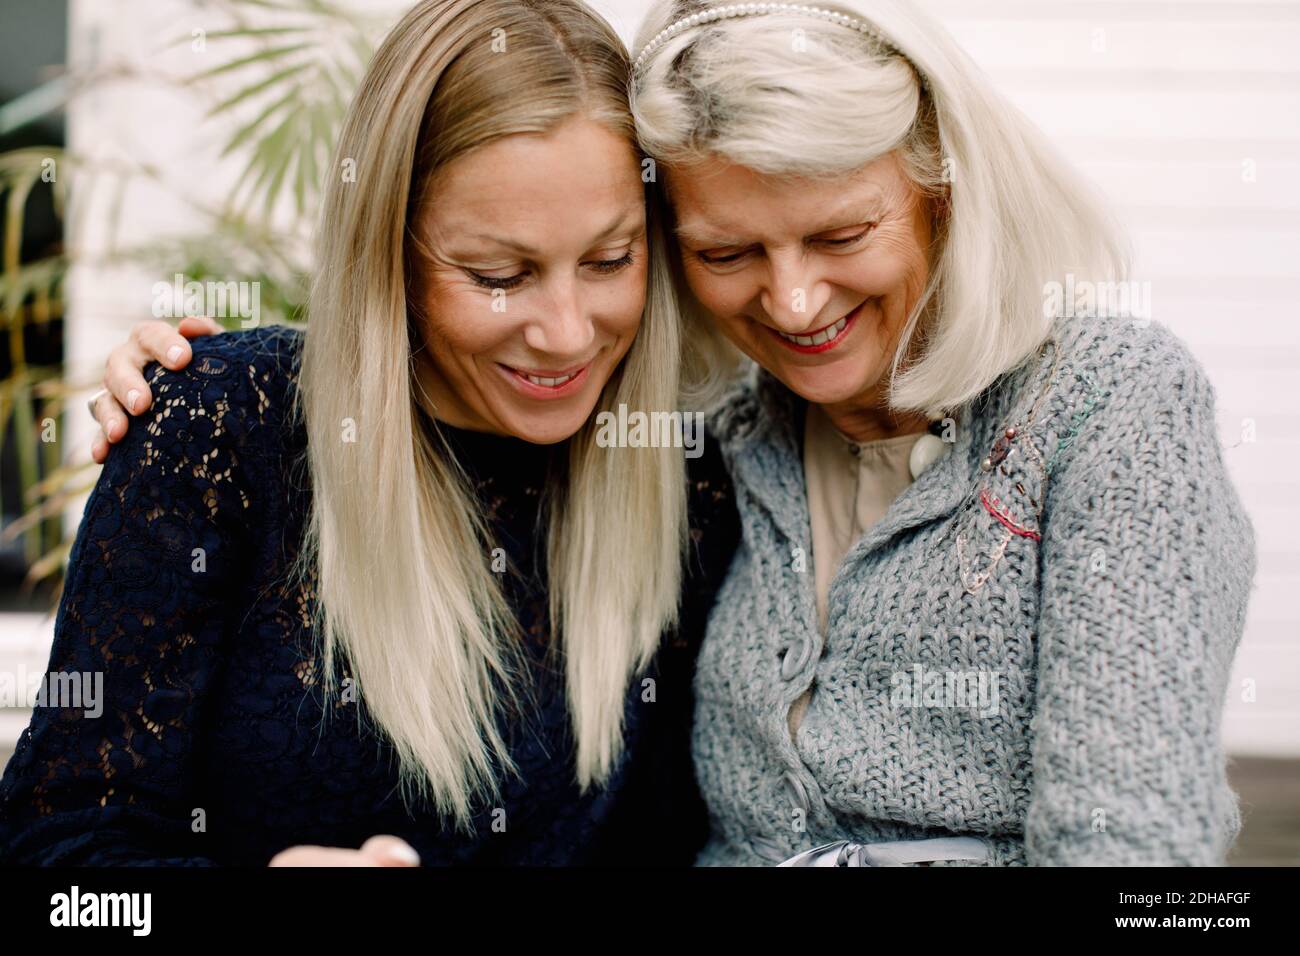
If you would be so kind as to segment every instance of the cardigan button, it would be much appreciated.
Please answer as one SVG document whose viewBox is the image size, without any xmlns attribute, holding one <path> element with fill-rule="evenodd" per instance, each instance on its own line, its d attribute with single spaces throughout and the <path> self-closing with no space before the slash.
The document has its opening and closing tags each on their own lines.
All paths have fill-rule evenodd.
<svg viewBox="0 0 1300 956">
<path fill-rule="evenodd" d="M 914 480 L 919 479 L 920 475 L 938 460 L 949 452 L 950 444 L 943 442 L 941 438 L 930 434 L 924 434 L 919 437 L 914 444 L 909 456 L 909 472 Z"/>
<path fill-rule="evenodd" d="M 781 677 L 787 681 L 794 679 L 803 669 L 811 652 L 811 643 L 806 639 L 796 639 L 786 650 L 781 667 Z"/>
</svg>

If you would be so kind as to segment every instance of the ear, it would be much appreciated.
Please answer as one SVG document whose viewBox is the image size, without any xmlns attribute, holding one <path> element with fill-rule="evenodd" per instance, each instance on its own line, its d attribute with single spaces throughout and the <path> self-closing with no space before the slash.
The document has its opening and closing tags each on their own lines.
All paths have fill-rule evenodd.
<svg viewBox="0 0 1300 956">
<path fill-rule="evenodd" d="M 942 193 L 932 199 L 935 222 L 942 222 L 947 220 L 951 213 L 951 185 L 946 182 L 943 186 Z"/>
</svg>

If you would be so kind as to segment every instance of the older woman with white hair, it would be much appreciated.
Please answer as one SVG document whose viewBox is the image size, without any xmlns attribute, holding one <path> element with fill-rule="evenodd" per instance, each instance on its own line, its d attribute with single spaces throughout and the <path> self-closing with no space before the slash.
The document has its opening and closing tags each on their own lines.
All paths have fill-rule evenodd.
<svg viewBox="0 0 1300 956">
<path fill-rule="evenodd" d="M 1220 714 L 1255 567 L 1253 531 L 1226 471 L 1215 426 L 1213 387 L 1186 348 L 1163 326 L 1055 296 L 1062 287 L 1096 294 L 1128 279 L 1123 243 L 1099 205 L 1037 130 L 1001 97 L 940 26 L 904 2 L 714 5 L 668 0 L 657 5 L 633 50 L 632 110 L 671 207 L 679 267 L 694 303 L 755 365 L 714 421 L 742 514 L 743 542 L 713 611 L 697 668 L 694 759 L 714 829 L 701 863 L 830 865 L 941 861 L 995 864 L 1219 864 L 1240 823 L 1219 740 Z"/>
</svg>

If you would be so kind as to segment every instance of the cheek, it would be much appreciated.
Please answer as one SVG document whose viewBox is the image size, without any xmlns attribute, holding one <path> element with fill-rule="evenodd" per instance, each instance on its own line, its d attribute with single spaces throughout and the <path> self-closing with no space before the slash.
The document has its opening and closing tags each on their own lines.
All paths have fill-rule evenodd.
<svg viewBox="0 0 1300 956">
<path fill-rule="evenodd" d="M 863 260 L 859 273 L 861 283 L 869 288 L 872 294 L 891 296 L 912 296 L 921 290 L 927 277 L 927 265 L 923 250 L 910 232 L 899 230 L 881 235 L 863 255 Z"/>
<path fill-rule="evenodd" d="M 422 301 L 422 327 L 436 357 L 443 362 L 465 360 L 492 347 L 509 337 L 508 313 L 493 311 L 492 293 L 459 281 L 434 278 L 428 282 Z"/>
<path fill-rule="evenodd" d="M 621 272 L 615 277 L 608 277 L 590 284 L 585 293 L 588 297 L 587 309 L 596 333 L 597 344 L 603 348 L 607 357 L 616 363 L 625 356 L 640 328 L 647 299 L 647 286 L 648 270 L 642 257 L 640 261 Z"/>
<path fill-rule="evenodd" d="M 683 258 L 683 272 L 686 283 L 693 295 L 718 323 L 724 326 L 741 321 L 738 317 L 756 293 L 756 287 L 744 277 L 744 271 L 722 275 L 710 271 L 691 258 Z"/>
<path fill-rule="evenodd" d="M 608 283 L 608 291 L 599 314 L 609 316 L 606 321 L 607 331 L 618 336 L 635 335 L 640 325 L 647 301 L 647 287 L 649 271 L 643 253 L 636 262 Z"/>
</svg>

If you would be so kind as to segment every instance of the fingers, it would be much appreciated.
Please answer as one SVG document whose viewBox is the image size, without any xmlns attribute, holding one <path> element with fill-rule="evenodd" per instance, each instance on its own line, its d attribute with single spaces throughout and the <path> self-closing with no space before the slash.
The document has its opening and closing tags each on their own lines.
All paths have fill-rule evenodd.
<svg viewBox="0 0 1300 956">
<path fill-rule="evenodd" d="M 339 848 L 303 845 L 289 848 L 275 855 L 267 864 L 271 867 L 369 867 L 377 865 L 357 850 Z"/>
<path fill-rule="evenodd" d="M 221 325 L 214 319 L 207 317 L 187 317 L 181 319 L 177 331 L 187 338 L 194 338 L 214 334 L 219 334 L 224 331 Z"/>
<path fill-rule="evenodd" d="M 167 322 L 152 320 L 138 323 L 132 327 L 127 341 L 113 349 L 108 358 L 103 382 L 108 392 L 96 401 L 94 408 L 95 417 L 101 426 L 101 433 L 91 442 L 92 459 L 101 464 L 106 459 L 108 446 L 121 440 L 128 428 L 128 415 L 140 415 L 152 406 L 152 394 L 143 376 L 143 368 L 153 360 L 174 371 L 186 367 L 193 357 L 189 339 L 223 332 L 219 323 L 209 317 L 184 317 L 174 330 Z"/>
<path fill-rule="evenodd" d="M 127 345 L 134 345 L 139 354 L 144 356 L 144 360 L 138 365 L 137 370 L 141 370 L 148 361 L 157 361 L 169 369 L 178 370 L 188 365 L 192 357 L 192 351 L 187 338 L 211 334 L 209 323 L 214 320 L 187 317 L 175 328 L 165 322 L 157 320 L 141 322 L 133 326 Z"/>
<path fill-rule="evenodd" d="M 186 338 L 165 322 L 153 320 L 133 325 L 127 342 L 113 349 L 108 358 L 104 379 L 104 384 L 121 408 L 131 415 L 140 415 L 152 406 L 152 394 L 143 377 L 143 369 L 150 361 L 155 361 L 172 370 L 178 370 L 188 365 L 192 357 L 191 348 Z M 106 429 L 108 440 L 115 443 L 125 432 L 125 426 L 118 435 Z M 199 323 L 194 328 L 206 330 L 206 325 Z M 209 334 L 204 330 L 198 334 Z"/>
<path fill-rule="evenodd" d="M 95 463 L 102 465 L 106 461 L 109 444 L 101 427 L 101 429 L 92 442 L 91 449 L 92 458 Z"/>
<path fill-rule="evenodd" d="M 98 396 L 93 406 L 94 416 L 101 427 L 100 437 L 105 440 L 105 454 L 109 443 L 116 443 L 126 434 L 127 426 L 126 414 L 120 403 L 107 391 Z"/>
<path fill-rule="evenodd" d="M 419 865 L 418 853 L 404 841 L 396 837 L 384 835 L 370 838 L 359 850 L 317 846 L 297 846 L 286 849 L 277 854 L 269 861 L 268 866 L 277 867 L 304 866 L 315 867 L 333 866 L 356 867 L 406 867 Z"/>
<path fill-rule="evenodd" d="M 371 838 L 364 843 L 360 850 L 361 854 L 374 861 L 374 865 L 389 867 L 415 867 L 420 865 L 419 854 L 407 843 L 396 836 L 380 835 Z"/>
<path fill-rule="evenodd" d="M 108 357 L 103 381 L 112 405 L 105 410 L 121 413 L 138 414 L 146 410 L 152 403 L 152 395 L 142 375 L 143 368 L 152 358 L 145 355 L 140 346 L 131 341 L 112 350 Z M 106 427 L 110 441 L 116 441 L 119 436 Z M 107 420 L 97 412 L 96 418 L 107 427 Z M 96 408 L 108 406 L 102 397 Z"/>
</svg>

